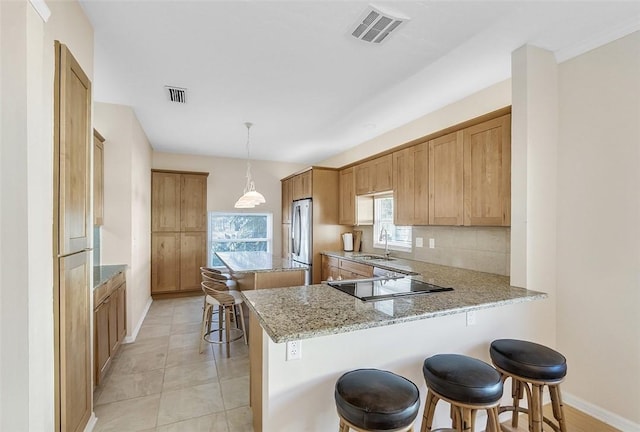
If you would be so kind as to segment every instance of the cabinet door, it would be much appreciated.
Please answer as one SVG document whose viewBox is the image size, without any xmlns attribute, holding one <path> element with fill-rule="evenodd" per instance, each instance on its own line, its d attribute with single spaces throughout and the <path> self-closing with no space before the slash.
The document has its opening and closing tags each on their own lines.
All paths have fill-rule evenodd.
<svg viewBox="0 0 640 432">
<path fill-rule="evenodd" d="M 93 368 L 91 361 L 90 312 L 89 289 L 90 272 L 89 261 L 89 252 L 81 252 L 59 259 L 59 289 L 58 293 L 59 303 L 59 361 L 60 423 L 63 431 L 82 431 L 87 422 L 91 412 L 92 381 L 91 377 Z"/>
<path fill-rule="evenodd" d="M 373 192 L 391 191 L 393 187 L 393 174 L 392 176 L 393 158 L 391 154 L 377 158 L 372 161 L 373 169 L 371 173 L 373 177 L 371 181 Z"/>
<path fill-rule="evenodd" d="M 281 208 L 282 219 L 282 223 L 285 224 L 291 223 L 291 207 L 293 192 L 293 179 L 285 179 L 287 180 L 282 180 L 281 184 L 282 188 L 281 201 L 282 210 Z"/>
<path fill-rule="evenodd" d="M 511 161 L 510 152 L 510 114 L 464 129 L 464 225 L 510 226 L 510 165 Z"/>
<path fill-rule="evenodd" d="M 152 233 L 151 252 L 151 289 L 152 293 L 178 291 L 180 287 L 180 233 L 166 233 L 160 232 L 158 233 Z"/>
<path fill-rule="evenodd" d="M 121 344 L 126 336 L 126 283 L 123 283 L 117 290 L 117 328 L 118 342 Z"/>
<path fill-rule="evenodd" d="M 206 216 L 207 210 L 207 176 L 194 174 L 181 174 L 181 231 L 207 231 L 207 226 Z"/>
<path fill-rule="evenodd" d="M 291 224 L 282 224 L 281 239 L 282 245 L 282 257 L 287 259 L 291 257 L 290 252 L 291 254 Z"/>
<path fill-rule="evenodd" d="M 312 170 L 307 171 L 294 177 L 293 178 L 293 199 L 296 200 L 308 198 L 312 198 Z"/>
<path fill-rule="evenodd" d="M 436 225 L 462 225 L 463 221 L 463 134 L 461 130 L 433 140 L 429 142 L 429 224 Z"/>
<path fill-rule="evenodd" d="M 118 306 L 117 291 L 114 291 L 108 298 L 105 302 L 108 306 L 108 324 L 109 346 L 109 355 L 112 357 L 115 353 L 119 345 L 117 327 L 117 312 Z"/>
<path fill-rule="evenodd" d="M 91 144 L 91 83 L 71 54 L 64 45 L 57 44 L 58 54 L 56 56 L 57 66 L 55 113 L 56 119 L 54 135 L 55 136 L 54 159 L 58 162 L 54 171 L 55 181 L 57 188 L 54 202 L 58 204 L 58 224 L 57 228 L 58 238 L 58 255 L 66 255 L 88 248 L 92 231 L 91 208 L 90 154 Z"/>
<path fill-rule="evenodd" d="M 104 140 L 98 132 L 94 130 L 94 165 L 93 163 L 94 171 L 93 181 L 94 201 L 94 225 L 103 225 L 103 220 L 104 196 L 103 192 L 104 188 L 104 173 L 103 169 L 104 163 L 104 148 L 103 144 Z"/>
<path fill-rule="evenodd" d="M 201 278 L 200 267 L 205 266 L 207 257 L 206 250 L 206 232 L 189 232 L 181 234 L 180 269 L 180 291 L 186 291 L 201 290 Z"/>
<path fill-rule="evenodd" d="M 354 167 L 355 183 L 355 195 L 365 195 L 373 192 L 373 187 L 371 181 L 373 177 L 372 173 L 374 168 L 373 164 L 370 162 L 365 162 Z"/>
<path fill-rule="evenodd" d="M 168 232 L 181 230 L 181 210 L 180 206 L 181 202 L 181 175 L 177 173 L 152 172 L 152 232 L 158 232 L 163 231 Z"/>
<path fill-rule="evenodd" d="M 394 193 L 394 224 L 399 225 L 428 225 L 428 151 L 427 142 L 393 153 Z"/>
<path fill-rule="evenodd" d="M 340 171 L 339 184 L 340 195 L 339 202 L 339 223 L 346 225 L 356 225 L 356 200 L 355 191 L 354 168 L 349 168 Z"/>
<path fill-rule="evenodd" d="M 110 358 L 109 351 L 109 303 L 102 302 L 94 311 L 94 351 L 95 377 L 96 385 L 102 384 L 101 383 L 109 363 Z"/>
</svg>

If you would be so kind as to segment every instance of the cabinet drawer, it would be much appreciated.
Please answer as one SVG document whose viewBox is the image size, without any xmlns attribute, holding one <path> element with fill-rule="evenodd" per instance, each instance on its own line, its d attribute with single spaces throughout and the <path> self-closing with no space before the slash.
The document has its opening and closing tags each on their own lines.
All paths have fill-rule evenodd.
<svg viewBox="0 0 640 432">
<path fill-rule="evenodd" d="M 327 266 L 334 267 L 339 267 L 339 259 L 337 258 L 326 255 L 324 255 L 324 258 Z"/>
<path fill-rule="evenodd" d="M 124 272 L 120 272 L 102 284 L 94 290 L 94 310 L 109 296 L 121 285 L 125 282 L 125 276 Z"/>
<path fill-rule="evenodd" d="M 108 297 L 109 293 L 109 287 L 108 282 L 105 282 L 98 287 L 94 289 L 94 310 L 98 308 L 101 303 Z"/>
<path fill-rule="evenodd" d="M 365 264 L 358 263 L 346 260 L 340 260 L 339 265 L 340 269 L 343 270 L 354 273 L 367 278 L 373 276 L 373 267 L 369 265 Z"/>
</svg>

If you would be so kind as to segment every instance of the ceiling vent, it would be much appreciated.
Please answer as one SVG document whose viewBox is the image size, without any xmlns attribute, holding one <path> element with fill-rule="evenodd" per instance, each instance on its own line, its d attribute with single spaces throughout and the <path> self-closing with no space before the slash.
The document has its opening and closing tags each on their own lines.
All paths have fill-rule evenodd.
<svg viewBox="0 0 640 432">
<path fill-rule="evenodd" d="M 407 17 L 394 16 L 395 14 L 390 14 L 372 6 L 369 6 L 367 10 L 362 14 L 361 19 L 355 24 L 355 28 L 351 33 L 351 35 L 363 41 L 378 44 L 387 40 L 389 35 L 396 30 L 400 25 L 409 20 Z"/>
<path fill-rule="evenodd" d="M 169 86 L 165 86 L 167 93 L 169 101 L 172 102 L 184 104 L 186 103 L 186 88 L 182 88 Z"/>
</svg>

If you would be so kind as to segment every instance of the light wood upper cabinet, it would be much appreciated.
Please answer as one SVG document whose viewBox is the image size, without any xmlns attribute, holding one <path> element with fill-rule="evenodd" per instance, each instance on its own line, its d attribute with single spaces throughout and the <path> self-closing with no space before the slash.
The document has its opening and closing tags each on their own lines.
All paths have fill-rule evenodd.
<svg viewBox="0 0 640 432">
<path fill-rule="evenodd" d="M 356 197 L 355 192 L 354 167 L 340 171 L 339 178 L 339 223 L 346 225 L 356 225 Z"/>
<path fill-rule="evenodd" d="M 393 156 L 390 154 L 355 166 L 355 195 L 361 195 L 392 190 L 393 186 Z"/>
<path fill-rule="evenodd" d="M 429 200 L 428 191 L 429 180 L 428 153 L 428 143 L 422 143 L 393 153 L 394 195 L 394 224 L 399 225 L 427 225 L 429 216 L 428 209 Z"/>
<path fill-rule="evenodd" d="M 61 54 L 55 59 L 58 61 L 56 87 L 56 121 L 54 134 L 56 139 L 55 158 L 58 161 L 55 182 L 58 186 L 57 195 L 54 200 L 58 205 L 58 256 L 66 255 L 89 248 L 92 226 L 90 200 L 92 187 L 90 179 L 91 119 L 91 83 L 77 62 L 64 45 L 59 45 Z"/>
<path fill-rule="evenodd" d="M 464 225 L 510 226 L 510 196 L 511 132 L 510 128 L 511 116 L 507 115 L 464 129 Z"/>
<path fill-rule="evenodd" d="M 93 185 L 94 197 L 94 204 L 93 208 L 94 212 L 94 225 L 103 225 L 104 209 L 104 138 L 94 129 L 93 133 L 94 139 L 94 161 L 93 165 L 94 169 Z"/>
<path fill-rule="evenodd" d="M 152 172 L 152 232 L 158 232 L 162 231 L 171 232 L 180 231 L 181 227 L 181 174 L 164 172 Z"/>
<path fill-rule="evenodd" d="M 285 224 L 291 223 L 291 206 L 293 195 L 293 178 L 281 180 L 282 193 L 281 196 L 281 205 L 282 223 Z"/>
<path fill-rule="evenodd" d="M 429 142 L 429 225 L 463 225 L 463 132 L 459 131 L 435 139 Z"/>
<path fill-rule="evenodd" d="M 181 199 L 180 212 L 180 223 L 181 231 L 207 231 L 207 222 L 206 218 L 207 210 L 207 176 L 196 174 L 181 174 L 181 184 L 180 195 Z"/>
<path fill-rule="evenodd" d="M 293 182 L 293 200 L 297 200 L 302 199 L 311 198 L 313 189 L 312 180 L 313 173 L 311 169 L 306 172 L 299 174 L 292 178 Z"/>
</svg>

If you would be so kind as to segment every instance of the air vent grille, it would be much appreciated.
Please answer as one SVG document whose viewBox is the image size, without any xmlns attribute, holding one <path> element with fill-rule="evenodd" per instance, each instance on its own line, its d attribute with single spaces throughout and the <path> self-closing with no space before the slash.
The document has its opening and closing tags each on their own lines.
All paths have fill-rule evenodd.
<svg viewBox="0 0 640 432">
<path fill-rule="evenodd" d="M 355 29 L 351 33 L 351 35 L 361 40 L 366 42 L 379 44 L 386 40 L 388 36 L 402 24 L 408 20 L 408 18 L 396 16 L 382 11 L 372 6 L 370 6 L 362 15 L 362 19 L 355 25 Z"/>
<path fill-rule="evenodd" d="M 166 91 L 170 102 L 185 104 L 186 102 L 186 88 L 182 88 L 170 86 L 165 86 Z"/>
</svg>

